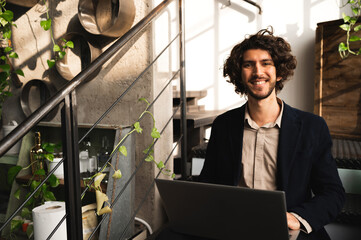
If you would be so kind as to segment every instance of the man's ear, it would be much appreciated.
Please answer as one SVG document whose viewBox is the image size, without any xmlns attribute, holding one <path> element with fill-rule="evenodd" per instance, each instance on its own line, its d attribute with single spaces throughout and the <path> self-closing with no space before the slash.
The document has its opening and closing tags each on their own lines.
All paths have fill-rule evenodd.
<svg viewBox="0 0 361 240">
<path fill-rule="evenodd" d="M 283 77 L 277 77 L 276 80 L 277 82 L 283 79 L 281 78 Z"/>
</svg>

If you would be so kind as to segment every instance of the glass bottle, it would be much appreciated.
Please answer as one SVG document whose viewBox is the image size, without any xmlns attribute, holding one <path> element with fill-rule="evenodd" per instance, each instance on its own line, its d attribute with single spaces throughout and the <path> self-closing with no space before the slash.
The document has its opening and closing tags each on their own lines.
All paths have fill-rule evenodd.
<svg viewBox="0 0 361 240">
<path fill-rule="evenodd" d="M 41 145 L 41 136 L 40 132 L 35 132 L 35 145 L 31 148 L 30 153 L 30 158 L 32 169 L 32 174 L 34 174 L 37 170 L 42 169 L 44 169 L 46 172 L 46 165 L 45 163 L 43 153 L 44 155 L 44 150 Z"/>
</svg>

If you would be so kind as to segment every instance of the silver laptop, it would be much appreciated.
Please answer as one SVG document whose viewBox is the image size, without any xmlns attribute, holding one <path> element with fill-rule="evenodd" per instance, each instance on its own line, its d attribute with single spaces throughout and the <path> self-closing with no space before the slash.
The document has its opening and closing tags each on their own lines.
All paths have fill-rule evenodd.
<svg viewBox="0 0 361 240">
<path fill-rule="evenodd" d="M 284 191 L 268 191 L 221 185 L 173 180 L 156 179 L 156 184 L 169 220 L 169 225 L 174 231 L 186 234 L 212 239 L 251 239 L 256 240 L 273 239 L 282 240 L 297 239 L 299 231 L 289 231 L 287 226 L 285 196 Z"/>
</svg>

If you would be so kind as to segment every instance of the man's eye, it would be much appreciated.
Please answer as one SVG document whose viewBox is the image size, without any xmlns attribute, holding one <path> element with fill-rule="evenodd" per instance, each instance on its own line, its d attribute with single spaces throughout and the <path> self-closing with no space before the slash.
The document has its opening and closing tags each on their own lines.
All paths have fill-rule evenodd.
<svg viewBox="0 0 361 240">
<path fill-rule="evenodd" d="M 243 68 L 250 68 L 251 66 L 252 65 L 248 63 L 244 63 L 246 64 L 243 64 Z"/>
</svg>

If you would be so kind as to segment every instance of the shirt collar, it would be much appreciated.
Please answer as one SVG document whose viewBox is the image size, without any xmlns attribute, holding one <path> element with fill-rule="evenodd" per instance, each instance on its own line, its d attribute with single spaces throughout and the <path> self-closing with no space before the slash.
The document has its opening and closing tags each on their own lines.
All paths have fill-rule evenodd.
<svg viewBox="0 0 361 240">
<path fill-rule="evenodd" d="M 270 123 L 268 123 L 261 127 L 267 128 L 271 128 L 277 126 L 279 127 L 277 128 L 281 128 L 282 117 L 284 109 L 284 104 L 282 100 L 277 97 L 277 101 L 280 106 L 281 106 L 281 110 L 279 115 L 275 121 L 276 122 Z M 250 128 L 256 129 L 260 128 L 252 119 L 249 114 L 248 110 L 248 106 L 246 102 L 245 111 L 245 123 L 249 125 Z"/>
</svg>

